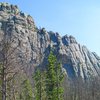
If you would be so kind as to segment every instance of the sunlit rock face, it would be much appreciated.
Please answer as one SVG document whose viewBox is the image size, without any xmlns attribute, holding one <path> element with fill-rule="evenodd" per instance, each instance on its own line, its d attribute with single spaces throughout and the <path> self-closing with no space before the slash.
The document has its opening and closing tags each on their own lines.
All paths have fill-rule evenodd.
<svg viewBox="0 0 100 100">
<path fill-rule="evenodd" d="M 23 63 L 27 63 L 27 73 L 31 72 L 34 67 L 39 66 L 44 67 L 42 68 L 46 67 L 47 62 L 47 58 L 51 50 L 54 52 L 57 57 L 57 58 L 62 64 L 62 65 L 66 70 L 68 76 L 72 78 L 77 77 L 82 77 L 83 79 L 87 79 L 94 76 L 99 76 L 100 74 L 100 57 L 95 53 L 90 52 L 86 47 L 79 44 L 73 36 L 70 36 L 66 35 L 62 37 L 57 32 L 55 33 L 51 31 L 47 32 L 45 29 L 45 28 L 38 29 L 34 23 L 34 21 L 32 17 L 20 11 L 16 5 L 12 5 L 5 3 L 0 3 L 0 41 L 2 41 L 3 37 L 6 37 L 6 39 L 11 40 L 13 39 L 12 47 L 16 47 L 17 46 L 16 58 L 20 59 L 22 62 Z"/>
</svg>

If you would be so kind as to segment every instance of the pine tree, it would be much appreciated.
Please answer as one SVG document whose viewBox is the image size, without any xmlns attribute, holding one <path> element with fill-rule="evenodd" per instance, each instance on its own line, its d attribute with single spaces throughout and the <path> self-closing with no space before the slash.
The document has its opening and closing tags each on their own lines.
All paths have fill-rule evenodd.
<svg viewBox="0 0 100 100">
<path fill-rule="evenodd" d="M 20 95 L 20 100 L 33 100 L 33 96 L 32 87 L 30 81 L 27 79 L 23 81 L 22 86 L 22 93 Z"/>
<path fill-rule="evenodd" d="M 34 74 L 33 76 L 34 84 L 34 89 L 35 93 L 34 91 L 35 96 L 35 100 L 46 100 L 46 95 L 45 91 L 46 93 L 45 88 L 45 71 L 40 71 L 40 69 L 37 69 Z"/>
<path fill-rule="evenodd" d="M 61 64 L 57 62 L 57 60 L 56 56 L 54 56 L 52 52 L 51 52 L 48 58 L 48 63 L 47 74 L 46 81 L 47 79 L 46 84 L 47 90 L 46 88 L 47 96 L 48 100 L 63 100 L 63 96 L 62 98 L 63 93 L 63 89 L 61 85 L 62 85 L 63 76 L 62 71 Z"/>
<path fill-rule="evenodd" d="M 56 79 L 55 66 L 56 58 L 53 54 L 52 52 L 51 52 L 48 58 L 48 61 L 49 65 L 48 63 L 47 74 L 47 90 L 46 88 L 47 92 L 47 96 L 48 100 L 55 100 L 56 98 L 55 91 L 56 87 L 55 83 L 56 85 Z"/>
<path fill-rule="evenodd" d="M 35 74 L 33 76 L 34 81 L 34 85 L 35 89 L 34 88 L 35 92 L 35 99 L 37 100 L 41 100 L 42 97 L 41 96 L 42 92 L 41 91 L 42 84 L 41 86 L 41 74 L 40 70 L 36 70 Z"/>
<path fill-rule="evenodd" d="M 57 62 L 55 72 L 56 70 L 56 81 L 57 91 L 56 95 L 57 93 L 57 100 L 63 100 L 63 95 L 64 91 L 62 85 L 62 83 L 64 79 L 64 73 L 62 71 L 61 63 Z"/>
</svg>

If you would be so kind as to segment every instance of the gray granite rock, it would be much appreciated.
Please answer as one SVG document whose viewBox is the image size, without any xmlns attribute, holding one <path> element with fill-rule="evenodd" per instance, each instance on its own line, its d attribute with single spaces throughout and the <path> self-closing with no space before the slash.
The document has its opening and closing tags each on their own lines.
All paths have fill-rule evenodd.
<svg viewBox="0 0 100 100">
<path fill-rule="evenodd" d="M 47 63 L 47 58 L 49 54 L 50 50 L 51 50 L 57 55 L 58 61 L 59 59 L 62 63 L 63 68 L 65 68 L 64 73 L 66 69 L 66 71 L 68 76 L 73 78 L 74 77 L 81 77 L 84 79 L 86 79 L 92 76 L 99 76 L 100 74 L 100 57 L 95 53 L 90 52 L 86 47 L 79 44 L 73 36 L 70 36 L 66 35 L 62 37 L 56 32 L 57 33 L 51 32 L 53 31 L 47 32 L 45 29 L 45 28 L 40 29 L 36 28 L 33 18 L 31 16 L 21 12 L 20 11 L 17 6 L 6 4 L 0 3 L 0 40 L 2 40 L 2 37 L 6 35 L 8 39 L 14 39 L 12 47 L 14 47 L 18 46 L 16 54 L 16 57 L 23 61 L 27 62 L 28 66 L 26 67 L 31 66 L 33 69 L 36 65 L 37 66 L 41 65 L 41 67 L 45 67 Z"/>
</svg>

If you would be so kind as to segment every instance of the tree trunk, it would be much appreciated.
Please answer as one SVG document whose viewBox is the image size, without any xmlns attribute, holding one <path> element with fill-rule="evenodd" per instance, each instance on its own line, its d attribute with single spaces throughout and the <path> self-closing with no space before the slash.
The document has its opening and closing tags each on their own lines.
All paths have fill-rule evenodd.
<svg viewBox="0 0 100 100">
<path fill-rule="evenodd" d="M 6 100 L 6 81 L 5 70 L 3 66 L 2 80 L 2 100 Z"/>
</svg>

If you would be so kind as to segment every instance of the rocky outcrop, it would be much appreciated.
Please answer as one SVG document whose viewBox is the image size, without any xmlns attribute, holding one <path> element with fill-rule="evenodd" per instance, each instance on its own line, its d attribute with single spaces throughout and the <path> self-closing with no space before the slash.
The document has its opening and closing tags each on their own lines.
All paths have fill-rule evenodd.
<svg viewBox="0 0 100 100">
<path fill-rule="evenodd" d="M 69 77 L 81 77 L 85 79 L 94 76 L 99 76 L 100 74 L 100 57 L 98 57 L 96 53 L 93 53 L 89 51 L 86 47 L 79 44 L 73 36 L 70 36 L 66 35 L 62 37 L 57 33 L 51 32 L 53 31 L 48 32 L 44 29 L 46 28 L 39 29 L 35 26 L 34 21 L 30 15 L 27 15 L 19 10 L 17 6 L 6 4 L 8 3 L 0 3 L 0 41 L 2 40 L 4 36 L 8 37 L 5 39 L 10 39 L 14 38 L 12 47 L 13 46 L 14 47 L 18 46 L 16 54 L 16 57 L 23 61 L 27 62 L 28 66 L 26 67 L 30 66 L 32 70 L 35 67 L 33 66 L 37 66 L 41 65 L 41 67 L 42 67 L 46 66 L 47 60 L 50 50 L 51 50 L 57 55 L 58 61 L 59 59 L 62 63 L 62 66 L 65 68 L 67 73 Z"/>
</svg>

